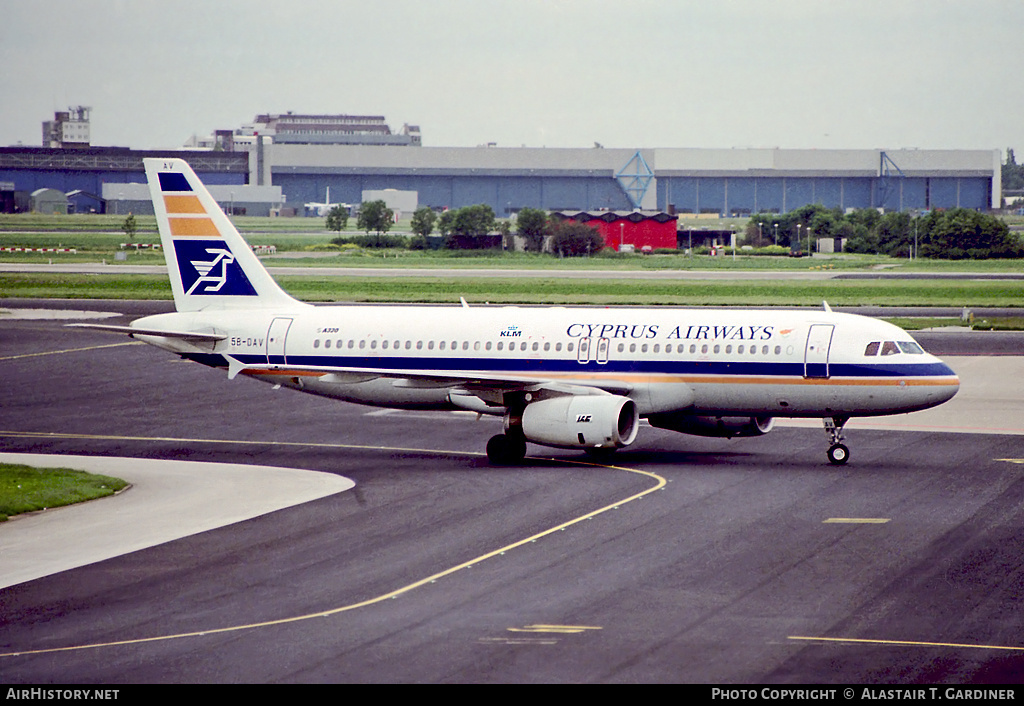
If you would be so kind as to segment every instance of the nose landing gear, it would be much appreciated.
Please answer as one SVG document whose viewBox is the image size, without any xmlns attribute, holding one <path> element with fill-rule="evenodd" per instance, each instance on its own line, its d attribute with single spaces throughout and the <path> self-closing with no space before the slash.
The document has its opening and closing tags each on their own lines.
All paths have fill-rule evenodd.
<svg viewBox="0 0 1024 706">
<path fill-rule="evenodd" d="M 827 417 L 823 419 L 826 434 L 829 438 L 830 447 L 827 452 L 828 460 L 834 465 L 845 465 L 849 459 L 850 453 L 848 447 L 841 443 L 844 439 L 843 430 L 844 425 L 848 422 L 849 417 Z"/>
</svg>

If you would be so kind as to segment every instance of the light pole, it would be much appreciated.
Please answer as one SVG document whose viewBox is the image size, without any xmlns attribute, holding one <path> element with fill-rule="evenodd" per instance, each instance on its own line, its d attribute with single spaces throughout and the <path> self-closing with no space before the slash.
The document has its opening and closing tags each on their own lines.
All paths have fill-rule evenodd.
<svg viewBox="0 0 1024 706">
<path fill-rule="evenodd" d="M 916 209 L 912 212 L 912 216 L 914 220 L 914 259 L 916 260 L 918 256 L 918 213 Z"/>
<path fill-rule="evenodd" d="M 797 248 L 801 247 L 802 241 L 800 232 L 802 227 L 802 224 L 798 223 L 796 226 L 797 230 Z"/>
<path fill-rule="evenodd" d="M 774 223 L 774 243 L 776 247 L 778 244 L 778 223 Z"/>
</svg>

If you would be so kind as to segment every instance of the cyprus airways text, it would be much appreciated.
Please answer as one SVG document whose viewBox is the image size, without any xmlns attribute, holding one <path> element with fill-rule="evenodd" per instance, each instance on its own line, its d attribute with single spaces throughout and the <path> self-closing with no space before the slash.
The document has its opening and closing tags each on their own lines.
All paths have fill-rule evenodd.
<svg viewBox="0 0 1024 706">
<path fill-rule="evenodd" d="M 673 327 L 663 338 L 668 339 L 715 340 L 769 340 L 775 332 L 775 326 L 729 325 L 690 325 Z M 659 325 L 601 324 L 575 323 L 569 326 L 566 332 L 567 336 L 573 338 L 593 337 L 606 338 L 654 339 L 659 337 Z"/>
</svg>

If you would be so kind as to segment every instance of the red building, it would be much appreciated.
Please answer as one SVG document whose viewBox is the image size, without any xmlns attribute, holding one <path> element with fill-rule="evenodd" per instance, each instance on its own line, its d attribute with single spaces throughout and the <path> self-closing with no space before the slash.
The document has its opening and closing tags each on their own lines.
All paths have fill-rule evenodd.
<svg viewBox="0 0 1024 706">
<path fill-rule="evenodd" d="M 606 246 L 616 251 L 620 251 L 622 245 L 632 246 L 636 251 L 648 251 L 660 248 L 677 250 L 677 216 L 662 212 L 646 211 L 558 211 L 551 214 L 556 217 L 589 225 L 597 229 L 603 237 Z"/>
</svg>

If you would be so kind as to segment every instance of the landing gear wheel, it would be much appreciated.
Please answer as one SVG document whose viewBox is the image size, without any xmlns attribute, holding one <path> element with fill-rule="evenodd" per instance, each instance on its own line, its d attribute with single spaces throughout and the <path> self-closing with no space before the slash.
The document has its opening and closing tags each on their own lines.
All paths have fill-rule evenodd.
<svg viewBox="0 0 1024 706">
<path fill-rule="evenodd" d="M 613 447 L 586 447 L 584 450 L 585 455 L 591 459 L 598 462 L 605 462 L 610 460 L 614 456 L 617 449 Z"/>
<path fill-rule="evenodd" d="M 834 465 L 844 465 L 849 459 L 849 450 L 844 444 L 835 444 L 829 448 L 827 453 L 829 461 Z"/>
<path fill-rule="evenodd" d="M 827 453 L 828 458 L 831 464 L 836 465 L 842 465 L 848 462 L 850 454 L 849 450 L 845 445 L 841 443 L 844 440 L 843 429 L 849 418 L 847 417 L 827 417 L 823 419 L 826 433 L 829 439 L 830 446 Z"/>
<path fill-rule="evenodd" d="M 486 453 L 491 464 L 501 466 L 516 465 L 522 462 L 526 453 L 526 444 L 525 440 L 504 434 L 492 436 L 486 447 Z"/>
</svg>

